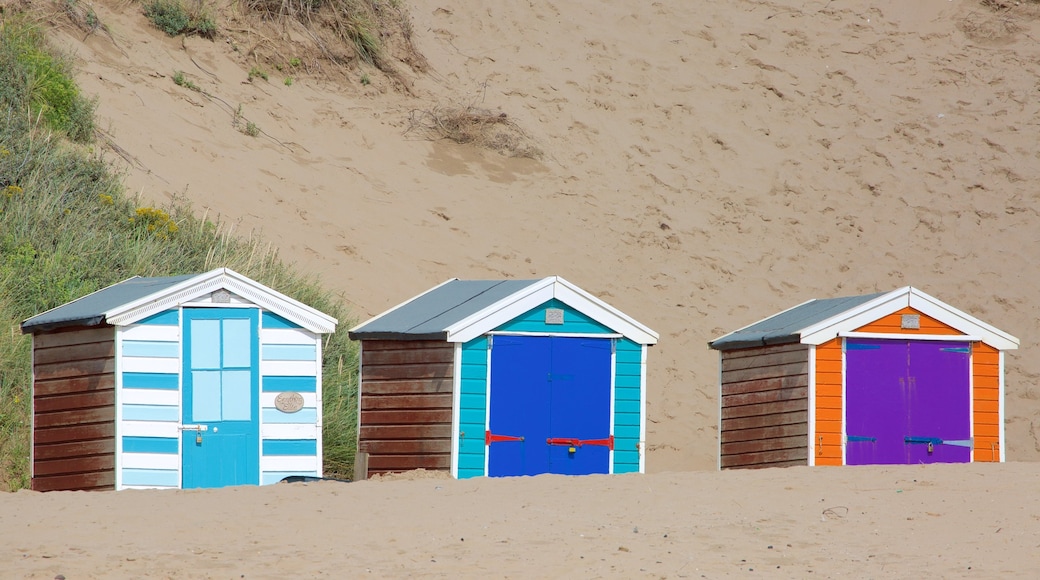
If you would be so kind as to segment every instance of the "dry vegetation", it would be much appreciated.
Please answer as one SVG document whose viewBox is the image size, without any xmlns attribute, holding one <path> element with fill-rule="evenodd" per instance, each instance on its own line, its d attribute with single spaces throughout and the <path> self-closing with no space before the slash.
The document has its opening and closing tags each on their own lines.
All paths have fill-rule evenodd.
<svg viewBox="0 0 1040 580">
<path fill-rule="evenodd" d="M 983 43 L 1001 43 L 1010 41 L 1026 28 L 1019 22 L 1026 19 L 1034 19 L 1040 17 L 1040 0 L 980 0 L 980 4 L 985 10 L 981 12 L 972 12 L 960 22 L 960 29 L 973 41 Z"/>
<path fill-rule="evenodd" d="M 539 159 L 543 155 L 525 132 L 503 112 L 496 112 L 486 109 L 470 107 L 436 107 L 432 109 L 411 112 L 407 132 L 431 140 L 447 139 L 462 144 L 470 144 L 500 153 L 506 156 Z"/>
</svg>

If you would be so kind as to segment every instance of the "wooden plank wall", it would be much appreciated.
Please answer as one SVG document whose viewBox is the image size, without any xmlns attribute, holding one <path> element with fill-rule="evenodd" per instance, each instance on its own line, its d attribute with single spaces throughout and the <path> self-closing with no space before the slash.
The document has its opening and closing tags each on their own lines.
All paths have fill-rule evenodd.
<svg viewBox="0 0 1040 580">
<path fill-rule="evenodd" d="M 973 460 L 977 462 L 1000 462 L 1000 437 L 1002 426 L 1000 414 L 1000 358 L 998 349 L 977 341 L 973 346 L 972 360 L 973 364 L 973 427 L 974 441 Z"/>
<path fill-rule="evenodd" d="M 721 468 L 757 468 L 808 464 L 808 347 L 800 343 L 725 351 L 722 357 L 722 383 Z"/>
<path fill-rule="evenodd" d="M 115 380 L 114 327 L 82 327 L 34 335 L 33 368 L 33 491 L 115 489 Z"/>
<path fill-rule="evenodd" d="M 358 451 L 367 454 L 368 467 L 366 477 L 380 473 L 405 471 L 420 468 L 438 470 L 450 470 L 454 344 L 441 341 L 413 341 L 367 340 L 362 343 L 361 410 Z"/>
</svg>

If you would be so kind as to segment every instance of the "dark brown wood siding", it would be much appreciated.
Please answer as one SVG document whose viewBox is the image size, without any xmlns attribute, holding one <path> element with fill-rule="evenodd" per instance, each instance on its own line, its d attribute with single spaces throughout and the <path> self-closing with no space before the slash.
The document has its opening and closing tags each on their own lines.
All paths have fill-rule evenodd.
<svg viewBox="0 0 1040 580">
<path fill-rule="evenodd" d="M 757 468 L 808 464 L 808 346 L 799 344 L 758 347 L 723 352 L 721 379 L 721 468 Z"/>
<path fill-rule="evenodd" d="M 64 490 L 96 490 L 115 489 L 115 355 L 114 328 L 110 326 L 98 327 L 77 327 L 33 335 L 33 468 L 32 489 L 39 491 Z"/>
<path fill-rule="evenodd" d="M 367 340 L 362 342 L 361 409 L 358 451 L 367 454 L 367 477 L 378 473 L 397 472 L 421 468 L 436 470 L 450 470 L 454 344 L 441 341 L 411 341 Z"/>
</svg>

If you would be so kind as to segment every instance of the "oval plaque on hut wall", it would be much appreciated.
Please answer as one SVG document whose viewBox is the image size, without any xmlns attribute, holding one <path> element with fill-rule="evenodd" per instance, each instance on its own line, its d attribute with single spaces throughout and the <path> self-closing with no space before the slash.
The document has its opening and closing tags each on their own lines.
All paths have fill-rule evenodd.
<svg viewBox="0 0 1040 580">
<path fill-rule="evenodd" d="M 297 392 L 282 392 L 275 396 L 274 405 L 280 411 L 286 413 L 294 413 L 300 411 L 304 405 L 304 400 L 301 394 Z"/>
</svg>

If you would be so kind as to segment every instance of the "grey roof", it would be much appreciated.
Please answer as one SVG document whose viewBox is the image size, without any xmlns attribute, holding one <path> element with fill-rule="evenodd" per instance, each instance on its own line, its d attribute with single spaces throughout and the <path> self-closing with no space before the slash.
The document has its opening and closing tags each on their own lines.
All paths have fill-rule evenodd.
<svg viewBox="0 0 1040 580">
<path fill-rule="evenodd" d="M 709 343 L 709 347 L 718 350 L 725 350 L 799 342 L 802 330 L 847 310 L 849 310 L 885 294 L 885 292 L 865 295 L 825 299 L 816 299 L 777 314 L 766 319 L 725 335 Z"/>
<path fill-rule="evenodd" d="M 348 334 L 352 340 L 376 339 L 425 340 L 447 339 L 447 328 L 540 280 L 459 280 L 455 279 L 441 285 L 351 330 Z"/>
<path fill-rule="evenodd" d="M 135 301 L 173 286 L 196 276 L 196 274 L 165 277 L 134 277 L 95 292 L 25 320 L 21 325 L 22 333 L 32 333 L 52 330 L 70 326 L 96 326 L 105 322 L 105 313 L 119 306 Z"/>
</svg>

